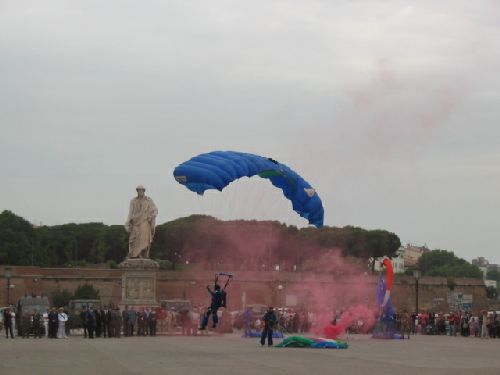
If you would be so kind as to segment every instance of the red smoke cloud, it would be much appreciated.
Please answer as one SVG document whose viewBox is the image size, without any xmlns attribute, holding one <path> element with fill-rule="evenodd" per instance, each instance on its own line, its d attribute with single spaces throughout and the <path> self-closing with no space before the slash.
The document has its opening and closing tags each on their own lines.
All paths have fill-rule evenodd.
<svg viewBox="0 0 500 375">
<path fill-rule="evenodd" d="M 447 120 L 461 101 L 465 91 L 457 87 L 456 82 L 450 83 L 436 83 L 429 77 L 420 80 L 416 77 L 406 77 L 391 66 L 387 60 L 382 59 L 378 64 L 376 73 L 372 79 L 353 89 L 349 90 L 353 105 L 351 113 L 346 114 L 346 118 L 357 131 L 355 136 L 361 143 L 362 149 L 371 154 L 379 157 L 390 153 L 396 149 L 426 142 L 432 137 L 439 127 L 445 125 Z"/>
<path fill-rule="evenodd" d="M 183 251 L 185 257 L 205 270 L 221 270 L 234 272 L 243 271 L 253 279 L 257 280 L 263 276 L 262 271 L 274 270 L 275 265 L 279 265 L 280 271 L 273 274 L 274 283 L 283 284 L 283 296 L 296 296 L 298 303 L 297 309 L 303 309 L 316 313 L 316 334 L 333 338 L 344 332 L 348 326 L 362 319 L 367 330 L 375 323 L 374 284 L 372 278 L 366 274 L 366 262 L 353 258 L 342 257 L 340 249 L 329 249 L 305 244 L 292 228 L 279 227 L 277 223 L 236 221 L 232 222 L 223 222 L 207 219 L 199 224 L 193 232 L 191 239 Z M 336 327 L 330 324 L 336 312 L 344 312 Z M 237 277 L 230 292 L 239 290 Z M 276 307 L 284 307 L 286 298 L 282 298 Z M 239 301 L 239 296 L 231 295 L 232 300 Z M 295 264 L 300 272 L 291 272 Z M 247 300 L 248 305 L 257 301 Z"/>
<path fill-rule="evenodd" d="M 355 305 L 348 308 L 341 316 L 339 320 L 336 324 L 326 324 L 323 329 L 323 332 L 326 338 L 332 339 L 336 339 L 344 333 L 346 329 L 354 324 L 362 323 L 359 330 L 363 333 L 369 332 L 376 322 L 375 310 L 363 305 Z"/>
</svg>

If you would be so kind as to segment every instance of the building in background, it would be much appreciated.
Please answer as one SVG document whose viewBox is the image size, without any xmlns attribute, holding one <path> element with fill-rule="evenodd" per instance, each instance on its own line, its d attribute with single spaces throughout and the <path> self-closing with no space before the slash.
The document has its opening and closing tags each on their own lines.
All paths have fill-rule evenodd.
<svg viewBox="0 0 500 375">
<path fill-rule="evenodd" d="M 399 251 L 401 251 L 403 255 L 404 259 L 404 264 L 406 268 L 413 268 L 417 267 L 419 258 L 425 253 L 431 251 L 425 246 L 417 246 L 410 244 L 405 245 L 407 246 L 402 246 Z"/>
<path fill-rule="evenodd" d="M 394 273 L 404 273 L 405 269 L 405 263 L 404 254 L 402 250 L 402 248 L 401 248 L 395 253 L 397 254 L 393 257 L 391 259 L 393 265 Z M 382 263 L 383 257 L 378 257 L 380 258 L 376 258 L 374 270 L 378 272 L 382 271 L 383 269 Z"/>
<path fill-rule="evenodd" d="M 410 244 L 405 245 L 407 246 L 401 246 L 396 253 L 396 255 L 392 259 L 395 274 L 396 273 L 404 273 L 406 269 L 411 268 L 416 268 L 418 265 L 418 261 L 421 256 L 425 253 L 431 251 L 425 246 L 417 246 Z M 383 268 L 381 263 L 384 257 L 381 257 L 376 259 L 374 270 L 380 272 Z"/>
<path fill-rule="evenodd" d="M 486 287 L 492 287 L 496 289 L 497 288 L 498 282 L 495 280 L 486 280 L 485 278 L 484 283 Z"/>
<path fill-rule="evenodd" d="M 489 266 L 489 262 L 486 258 L 482 257 L 478 257 L 474 259 L 472 259 L 471 263 L 479 267 L 487 267 Z"/>
<path fill-rule="evenodd" d="M 472 260 L 471 263 L 479 268 L 483 274 L 483 279 L 486 279 L 487 274 L 489 265 L 489 261 L 485 258 L 483 257 L 479 257 Z"/>
<path fill-rule="evenodd" d="M 474 265 L 475 265 L 482 271 L 483 275 L 483 279 L 485 279 L 485 284 L 488 288 L 488 286 L 493 286 L 491 282 L 495 280 L 487 280 L 487 275 L 489 270 L 490 271 L 495 270 L 500 271 L 499 266 L 496 264 L 489 263 L 488 259 L 487 259 L 483 257 L 477 257 L 470 262 Z M 496 280 L 495 283 L 494 287 L 496 288 Z"/>
</svg>

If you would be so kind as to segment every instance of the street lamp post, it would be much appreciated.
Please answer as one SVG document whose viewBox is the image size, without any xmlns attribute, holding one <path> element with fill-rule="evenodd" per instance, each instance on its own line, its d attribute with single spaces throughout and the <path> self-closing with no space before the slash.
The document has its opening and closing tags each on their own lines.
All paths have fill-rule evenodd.
<svg viewBox="0 0 500 375">
<path fill-rule="evenodd" d="M 413 271 L 413 275 L 415 279 L 415 299 L 416 313 L 418 316 L 419 310 L 419 279 L 421 276 L 421 272 L 418 268 Z"/>
<path fill-rule="evenodd" d="M 5 273 L 4 273 L 7 280 L 7 305 L 10 306 L 10 292 L 11 284 L 10 282 L 12 274 L 12 268 L 8 266 L 6 267 L 5 268 Z"/>
<path fill-rule="evenodd" d="M 284 307 L 283 299 L 282 295 L 284 287 L 282 284 L 279 284 L 278 287 L 278 307 Z"/>
</svg>

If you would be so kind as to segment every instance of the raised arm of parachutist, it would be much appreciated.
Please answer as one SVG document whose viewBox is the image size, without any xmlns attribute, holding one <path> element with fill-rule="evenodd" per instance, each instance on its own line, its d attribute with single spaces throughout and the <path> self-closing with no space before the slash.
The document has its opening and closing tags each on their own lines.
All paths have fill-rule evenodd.
<svg viewBox="0 0 500 375">
<path fill-rule="evenodd" d="M 209 293 L 210 293 L 213 297 L 214 293 L 207 284 L 207 289 Z"/>
</svg>

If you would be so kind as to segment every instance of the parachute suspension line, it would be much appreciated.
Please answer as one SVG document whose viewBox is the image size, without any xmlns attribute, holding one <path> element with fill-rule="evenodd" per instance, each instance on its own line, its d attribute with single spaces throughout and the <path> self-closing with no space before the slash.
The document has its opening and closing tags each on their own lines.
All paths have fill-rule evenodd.
<svg viewBox="0 0 500 375">
<path fill-rule="evenodd" d="M 256 196 L 255 192 L 256 188 L 253 188 L 252 184 L 249 180 L 247 184 L 246 181 L 242 181 L 238 186 L 239 191 L 240 189 L 240 194 L 243 199 L 241 201 L 243 202 L 242 211 L 246 217 L 244 219 L 252 219 L 256 218 L 255 214 L 256 204 L 255 198 Z M 245 178 L 245 180 L 247 179 L 249 178 Z"/>
<path fill-rule="evenodd" d="M 282 218 L 281 213 L 278 212 L 279 201 L 275 199 L 273 199 L 271 203 L 265 206 L 268 212 L 270 215 L 273 214 L 272 216 L 275 217 L 275 220 L 282 222 L 283 216 Z"/>
<path fill-rule="evenodd" d="M 214 286 L 218 284 L 219 278 L 220 276 L 224 276 L 227 277 L 226 281 L 222 290 L 225 290 L 229 284 L 233 277 L 233 274 L 228 273 L 224 272 L 220 272 L 215 274 L 215 279 Z"/>
<path fill-rule="evenodd" d="M 240 185 L 236 182 L 231 183 L 227 188 L 231 191 L 228 192 L 229 196 L 226 207 L 228 212 L 227 213 L 227 218 L 233 219 L 235 214 L 235 204 L 237 197 L 237 191 Z"/>
<path fill-rule="evenodd" d="M 240 180 L 232 183 L 226 188 L 229 189 L 227 202 L 228 216 L 231 220 L 241 220 L 239 219 L 247 220 L 256 218 L 254 211 L 255 209 L 255 189 L 252 189 L 251 183 L 249 184 L 244 181 L 247 178 L 243 178 Z"/>
<path fill-rule="evenodd" d="M 268 213 L 269 212 L 266 212 L 268 207 L 267 205 L 263 205 L 263 201 L 264 195 L 263 190 L 258 187 L 254 189 L 252 189 L 255 196 L 256 196 L 255 200 L 255 204 L 251 206 L 253 210 L 252 212 L 252 216 L 255 217 L 259 213 L 266 217 Z"/>
<path fill-rule="evenodd" d="M 271 182 L 260 179 L 252 179 L 247 177 L 243 180 L 249 179 L 249 181 L 242 181 L 238 183 L 234 190 L 235 197 L 232 203 L 233 210 L 235 207 L 239 208 L 240 214 L 244 214 L 244 219 L 251 220 L 256 220 L 263 219 L 268 220 L 276 210 L 269 210 L 270 204 L 265 198 L 268 195 L 266 190 L 270 188 Z M 274 206 L 276 202 L 274 199 L 273 204 Z M 235 215 L 238 212 L 234 212 Z"/>
<path fill-rule="evenodd" d="M 199 200 L 201 203 L 201 214 L 206 214 L 207 210 L 206 211 L 206 206 L 208 203 L 206 199 L 205 200 L 203 196 L 198 195 Z"/>
</svg>

